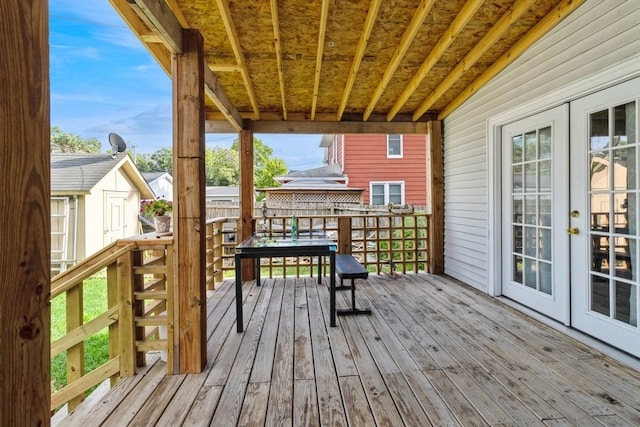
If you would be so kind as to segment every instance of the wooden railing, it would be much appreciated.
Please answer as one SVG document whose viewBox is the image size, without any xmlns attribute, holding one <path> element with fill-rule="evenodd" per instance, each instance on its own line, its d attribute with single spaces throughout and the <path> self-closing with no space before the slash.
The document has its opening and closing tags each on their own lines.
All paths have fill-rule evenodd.
<svg viewBox="0 0 640 427">
<path fill-rule="evenodd" d="M 52 412 L 66 403 L 70 412 L 83 400 L 86 391 L 108 379 L 113 383 L 119 378 L 134 375 L 136 366 L 144 366 L 147 351 L 161 351 L 166 355 L 168 373 L 173 373 L 173 346 L 167 344 L 173 342 L 172 288 L 172 238 L 159 238 L 153 233 L 147 235 L 115 242 L 73 267 L 54 277 L 51 284 L 51 300 L 66 294 L 66 334 L 51 344 L 51 358 L 66 351 L 67 383 L 63 388 L 53 393 L 51 399 Z M 106 311 L 85 322 L 83 296 L 86 280 L 97 275 L 104 279 L 108 301 Z M 90 372 L 85 372 L 85 355 L 84 342 L 108 327 L 109 341 L 109 358 L 105 363 Z"/>
<path fill-rule="evenodd" d="M 429 216 L 420 212 L 406 215 L 394 214 L 364 215 L 327 215 L 297 216 L 299 235 L 311 234 L 323 234 L 338 241 L 339 253 L 351 253 L 371 272 L 375 274 L 425 271 L 429 271 Z M 215 218 L 207 222 L 207 241 L 214 242 L 211 250 L 212 256 L 207 274 L 213 277 L 213 283 L 232 277 L 234 273 L 234 248 L 237 244 L 237 218 Z M 317 264 L 317 260 L 305 258 L 273 258 L 261 260 L 262 277 L 289 276 L 299 277 L 307 274 L 310 268 Z M 280 237 L 290 232 L 292 218 L 288 216 L 267 216 L 254 219 L 256 232 L 267 236 Z"/>
<path fill-rule="evenodd" d="M 51 358 L 66 351 L 67 385 L 52 394 L 51 403 L 52 411 L 67 403 L 70 412 L 82 401 L 86 391 L 110 378 L 112 385 L 118 378 L 134 375 L 136 367 L 145 365 L 147 351 L 158 351 L 166 356 L 168 374 L 174 373 L 173 317 L 175 296 L 173 285 L 173 237 L 157 237 L 154 232 L 146 235 L 121 240 L 108 246 L 82 262 L 54 277 L 51 284 L 51 300 L 66 294 L 66 334 L 51 344 Z M 297 217 L 299 235 L 321 234 L 337 240 L 339 253 L 352 253 L 372 274 L 427 271 L 429 259 L 429 239 L 428 216 L 424 214 L 386 215 L 322 215 Z M 237 218 L 215 218 L 206 222 L 206 281 L 207 289 L 214 289 L 216 283 L 233 276 L 234 249 L 237 244 Z M 263 276 L 300 276 L 308 274 L 310 269 L 317 265 L 318 260 L 309 258 L 273 258 L 262 260 Z M 108 303 L 105 312 L 85 321 L 83 298 L 85 281 L 97 274 L 104 278 Z M 89 372 L 85 372 L 85 341 L 108 327 L 109 357 L 105 363 Z M 286 235 L 291 230 L 291 217 L 272 216 L 255 220 L 256 232 L 275 237 Z"/>
</svg>

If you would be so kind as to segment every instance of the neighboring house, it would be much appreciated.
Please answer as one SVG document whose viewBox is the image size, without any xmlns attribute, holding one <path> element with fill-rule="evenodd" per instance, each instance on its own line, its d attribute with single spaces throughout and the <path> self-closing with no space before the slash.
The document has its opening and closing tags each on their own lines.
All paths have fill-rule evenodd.
<svg viewBox="0 0 640 427">
<path fill-rule="evenodd" d="M 167 172 L 143 172 L 142 175 L 149 185 L 153 191 L 156 197 L 160 197 L 169 201 L 173 201 L 173 177 Z"/>
<path fill-rule="evenodd" d="M 345 203 L 362 204 L 362 189 L 349 187 L 346 176 L 339 165 L 329 165 L 323 167 L 300 171 L 295 171 L 285 175 L 274 178 L 283 185 L 277 187 L 258 189 L 265 192 L 267 202 L 317 203 Z"/>
<path fill-rule="evenodd" d="M 207 204 L 219 202 L 232 203 L 239 203 L 239 186 L 207 186 L 206 189 L 205 199 Z"/>
<path fill-rule="evenodd" d="M 154 197 L 153 192 L 127 154 L 114 157 L 108 154 L 55 154 L 51 155 L 52 269 L 61 271 L 117 239 L 139 234 L 138 216 L 141 199 Z"/>
<path fill-rule="evenodd" d="M 345 134 L 347 135 L 326 135 L 322 138 L 320 146 L 326 149 L 326 161 L 328 165 L 336 165 L 343 170 L 351 187 L 364 189 L 362 197 L 364 202 L 373 205 L 387 205 L 391 203 L 398 205 L 409 204 L 423 206 L 427 205 L 426 139 L 424 135 Z"/>
<path fill-rule="evenodd" d="M 639 178 L 640 44 L 640 4 L 636 1 L 587 1 L 443 120 L 445 244 L 445 273 L 491 295 L 504 297 L 640 358 L 640 296 L 639 253 L 640 233 Z"/>
</svg>

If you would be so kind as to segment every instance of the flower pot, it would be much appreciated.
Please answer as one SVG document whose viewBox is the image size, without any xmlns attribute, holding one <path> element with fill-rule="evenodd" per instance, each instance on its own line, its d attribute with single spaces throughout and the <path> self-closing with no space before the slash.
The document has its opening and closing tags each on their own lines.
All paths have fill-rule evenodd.
<svg viewBox="0 0 640 427">
<path fill-rule="evenodd" d="M 162 216 L 155 216 L 154 219 L 154 223 L 155 229 L 157 234 L 170 234 L 171 218 L 170 216 L 164 215 Z"/>
</svg>

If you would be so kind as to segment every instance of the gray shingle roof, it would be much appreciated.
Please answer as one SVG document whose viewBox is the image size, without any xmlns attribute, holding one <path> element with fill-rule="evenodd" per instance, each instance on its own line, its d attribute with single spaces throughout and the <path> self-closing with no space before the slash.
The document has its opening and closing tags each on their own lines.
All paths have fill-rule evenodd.
<svg viewBox="0 0 640 427">
<path fill-rule="evenodd" d="M 142 175 L 148 183 L 150 183 L 159 178 L 165 175 L 172 176 L 167 172 L 141 172 Z"/>
<path fill-rule="evenodd" d="M 345 176 L 340 166 L 335 164 L 325 166 L 312 169 L 291 172 L 285 175 L 280 178 L 299 178 L 303 177 L 308 178 L 344 178 Z"/>
<path fill-rule="evenodd" d="M 114 158 L 108 154 L 64 153 L 66 154 L 51 154 L 51 192 L 70 192 L 87 193 L 105 176 L 123 160 L 122 154 Z"/>
</svg>

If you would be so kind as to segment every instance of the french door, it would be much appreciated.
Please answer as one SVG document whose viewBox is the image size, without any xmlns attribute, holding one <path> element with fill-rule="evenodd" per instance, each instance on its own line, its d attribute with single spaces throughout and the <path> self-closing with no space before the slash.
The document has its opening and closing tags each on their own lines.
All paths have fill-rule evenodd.
<svg viewBox="0 0 640 427">
<path fill-rule="evenodd" d="M 639 305 L 638 245 L 639 239 L 639 178 L 638 109 L 640 101 L 640 79 L 635 79 L 572 102 L 570 119 L 571 133 L 571 201 L 571 320 L 572 326 L 625 351 L 640 357 L 640 331 L 638 327 Z"/>
<path fill-rule="evenodd" d="M 567 170 L 568 148 L 568 105 L 563 105 L 502 127 L 502 263 L 502 294 L 563 323 L 568 323 L 568 251 L 567 221 L 568 199 L 568 174 Z"/>
</svg>

